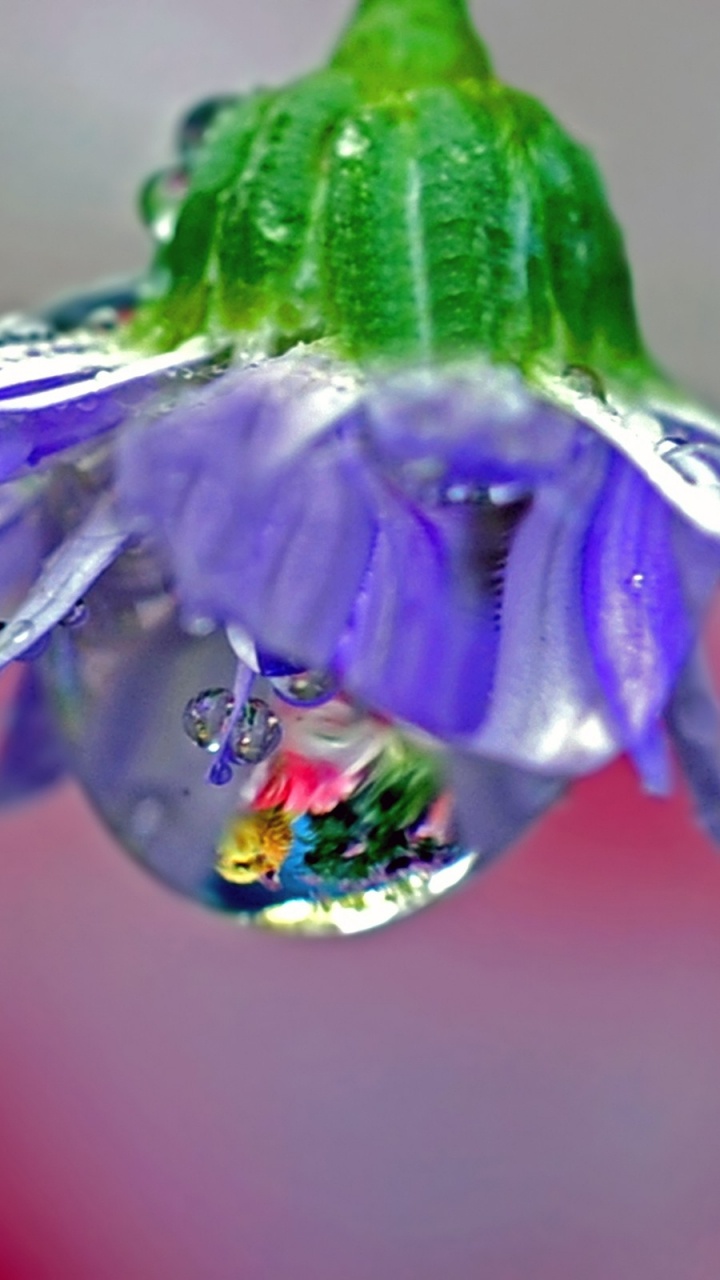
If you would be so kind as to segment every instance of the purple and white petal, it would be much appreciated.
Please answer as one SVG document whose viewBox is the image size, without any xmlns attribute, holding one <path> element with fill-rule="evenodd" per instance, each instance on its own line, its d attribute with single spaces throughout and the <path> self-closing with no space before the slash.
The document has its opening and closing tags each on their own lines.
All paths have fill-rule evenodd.
<svg viewBox="0 0 720 1280">
<path fill-rule="evenodd" d="M 133 536 L 133 527 L 120 520 L 109 498 L 101 498 L 87 518 L 48 558 L 37 581 L 0 634 L 0 668 L 21 657 L 68 614 L 78 600 L 120 554 Z"/>
<path fill-rule="evenodd" d="M 0 362 L 0 482 L 7 481 L 29 467 L 33 467 L 65 451 L 85 445 L 123 425 L 163 391 L 175 387 L 180 372 L 184 379 L 202 375 L 215 360 L 217 351 L 204 342 L 194 342 L 167 354 L 140 359 L 116 347 L 80 347 L 76 352 L 54 351 L 12 359 L 4 348 Z"/>
<path fill-rule="evenodd" d="M 653 400 L 637 401 L 614 387 L 603 397 L 576 388 L 565 378 L 547 375 L 541 379 L 542 389 L 553 401 L 590 427 L 615 450 L 622 454 L 661 496 L 694 527 L 715 537 L 720 537 L 720 419 L 708 413 L 696 414 L 690 408 L 686 417 Z"/>
<path fill-rule="evenodd" d="M 586 450 L 562 479 L 539 487 L 512 543 L 507 564 L 501 616 L 501 637 L 489 714 L 471 743 L 477 752 L 550 775 L 579 775 L 602 766 L 623 747 L 607 713 L 603 690 L 595 670 L 582 619 L 582 574 L 583 550 L 607 473 L 609 452 L 598 440 L 594 448 Z"/>
</svg>

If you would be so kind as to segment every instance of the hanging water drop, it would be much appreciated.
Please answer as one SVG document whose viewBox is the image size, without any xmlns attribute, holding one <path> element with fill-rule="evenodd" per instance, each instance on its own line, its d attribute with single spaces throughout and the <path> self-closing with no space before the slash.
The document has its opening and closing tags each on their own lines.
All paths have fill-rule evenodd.
<svg viewBox="0 0 720 1280">
<path fill-rule="evenodd" d="M 208 776 L 208 781 L 216 786 L 224 786 L 231 782 L 233 777 L 233 773 L 231 765 L 223 755 L 220 759 L 216 760 L 210 770 Z"/>
<path fill-rule="evenodd" d="M 255 765 L 265 760 L 277 750 L 282 737 L 282 730 L 279 719 L 263 699 L 251 698 L 242 709 L 230 731 L 229 748 L 232 758 L 238 763 Z"/>
<path fill-rule="evenodd" d="M 72 629 L 82 627 L 87 621 L 89 612 L 88 607 L 84 600 L 80 599 L 75 604 L 60 622 L 61 626 Z"/>
<path fill-rule="evenodd" d="M 211 688 L 200 693 L 191 699 L 185 707 L 182 718 L 183 728 L 187 736 L 197 745 L 210 752 L 217 752 L 222 744 L 234 708 L 235 702 L 232 692 L 226 688 Z"/>
<path fill-rule="evenodd" d="M 304 671 L 304 667 L 283 656 L 256 647 L 256 653 L 258 668 L 261 674 L 269 678 L 284 677 L 298 674 Z"/>
<path fill-rule="evenodd" d="M 294 706 L 305 707 L 317 706 L 333 698 L 337 692 L 337 681 L 332 672 L 325 670 L 308 670 L 273 678 L 271 682 L 274 692 L 284 701 Z"/>
</svg>

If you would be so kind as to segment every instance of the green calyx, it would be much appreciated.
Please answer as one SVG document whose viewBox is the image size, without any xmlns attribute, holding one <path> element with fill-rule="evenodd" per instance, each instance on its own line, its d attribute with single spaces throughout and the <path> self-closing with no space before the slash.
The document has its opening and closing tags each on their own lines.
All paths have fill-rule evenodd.
<svg viewBox="0 0 720 1280">
<path fill-rule="evenodd" d="M 333 55 L 331 66 L 351 72 L 367 96 L 381 98 L 392 90 L 402 93 L 426 84 L 459 82 L 465 79 L 485 79 L 491 74 L 490 60 L 471 24 L 464 0 L 361 0 L 354 18 Z"/>
<path fill-rule="evenodd" d="M 359 359 L 428 360 L 479 354 L 525 368 L 579 365 L 612 374 L 646 366 L 622 239 L 593 160 L 535 100 L 499 83 L 470 23 L 463 0 L 362 0 L 328 67 L 277 91 L 262 91 L 222 106 L 199 141 L 183 155 L 187 189 L 174 209 L 170 197 L 151 199 L 166 179 L 157 179 L 144 201 L 160 242 L 149 281 L 149 296 L 134 324 L 133 337 L 155 347 L 171 347 L 196 334 L 229 335 L 245 349 L 279 352 L 302 340 L 323 340 L 341 355 Z"/>
</svg>

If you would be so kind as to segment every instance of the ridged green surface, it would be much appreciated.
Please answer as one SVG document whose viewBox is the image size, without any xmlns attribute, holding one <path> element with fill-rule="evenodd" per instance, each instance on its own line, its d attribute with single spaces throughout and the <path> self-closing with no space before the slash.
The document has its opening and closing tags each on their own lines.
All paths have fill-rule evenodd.
<svg viewBox="0 0 720 1280">
<path fill-rule="evenodd" d="M 503 86 L 493 77 L 484 49 L 472 32 L 462 0 L 364 0 L 328 68 L 279 91 L 260 93 L 223 111 L 191 162 L 190 185 L 171 240 L 158 250 L 154 273 L 157 296 L 141 314 L 137 331 L 158 346 L 168 346 L 201 330 L 230 332 L 275 352 L 302 338 L 327 338 L 344 354 L 360 357 L 431 358 L 479 352 L 521 365 L 578 363 L 609 369 L 643 362 L 621 234 L 610 211 L 593 161 L 535 100 Z"/>
</svg>

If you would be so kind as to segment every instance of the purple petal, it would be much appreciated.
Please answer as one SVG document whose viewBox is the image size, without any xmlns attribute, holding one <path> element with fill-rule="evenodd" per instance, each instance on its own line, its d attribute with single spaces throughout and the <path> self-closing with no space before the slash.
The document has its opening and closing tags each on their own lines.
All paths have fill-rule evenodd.
<svg viewBox="0 0 720 1280">
<path fill-rule="evenodd" d="M 147 358 L 131 358 L 115 351 L 80 352 L 73 356 L 55 352 L 45 358 L 35 357 L 1 364 L 0 371 L 2 382 L 0 400 L 0 481 L 11 479 L 27 466 L 35 466 L 46 458 L 87 443 L 125 423 L 142 406 L 156 398 L 161 389 L 172 385 L 180 370 L 185 375 L 200 372 L 213 361 L 213 351 L 202 343 L 164 355 Z"/>
<path fill-rule="evenodd" d="M 24 671 L 19 689 L 11 709 L 8 730 L 0 749 L 0 804 L 22 799 L 56 782 L 66 771 L 66 751 L 45 696 L 37 671 L 30 667 Z"/>
<path fill-rule="evenodd" d="M 699 819 L 710 835 L 720 843 L 720 713 L 700 656 L 697 650 L 684 667 L 674 689 L 667 711 L 668 728 L 685 776 L 693 794 Z"/>
<path fill-rule="evenodd" d="M 478 518 L 471 508 L 426 513 L 375 481 L 375 504 L 378 515 L 378 529 L 368 570 L 336 662 L 346 686 L 371 705 L 442 737 L 458 737 L 476 729 L 485 711 L 492 681 L 498 638 L 491 585 L 477 582 L 471 563 Z"/>
<path fill-rule="evenodd" d="M 630 749 L 644 740 L 663 710 L 678 671 L 685 660 L 693 640 L 694 621 L 688 614 L 672 540 L 674 513 L 646 481 L 625 459 L 614 453 L 595 518 L 590 527 L 584 553 L 583 584 L 583 608 L 587 632 L 594 660 L 624 747 Z"/>
<path fill-rule="evenodd" d="M 484 487 L 509 483 L 533 485 L 568 465 L 588 431 L 569 415 L 530 393 L 516 370 L 479 365 L 439 375 L 435 370 L 399 374 L 369 393 L 367 407 L 369 431 L 381 462 L 409 465 L 446 485 L 471 481 Z"/>
<path fill-rule="evenodd" d="M 264 647 L 321 665 L 328 663 L 348 618 L 367 565 L 374 534 L 374 514 L 358 480 L 359 447 L 350 430 L 333 431 L 334 423 L 357 398 L 356 386 L 328 363 L 293 355 L 230 375 L 121 443 L 118 459 L 118 488 L 128 509 L 139 514 L 166 550 L 185 609 L 246 626 Z"/>
</svg>

